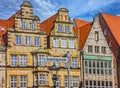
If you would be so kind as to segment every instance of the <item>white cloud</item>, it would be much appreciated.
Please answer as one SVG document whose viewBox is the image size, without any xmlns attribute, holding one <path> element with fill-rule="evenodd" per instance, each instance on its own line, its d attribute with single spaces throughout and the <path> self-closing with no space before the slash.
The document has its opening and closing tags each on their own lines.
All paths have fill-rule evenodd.
<svg viewBox="0 0 120 88">
<path fill-rule="evenodd" d="M 54 3 L 54 5 L 48 1 L 42 0 L 35 0 L 35 1 L 38 5 L 40 7 L 34 9 L 38 12 L 36 13 L 39 14 L 41 19 L 43 20 L 44 20 L 44 18 L 47 18 L 51 16 L 56 13 L 57 5 L 57 3 Z M 42 18 L 41 18 L 41 17 L 42 17 Z"/>
</svg>

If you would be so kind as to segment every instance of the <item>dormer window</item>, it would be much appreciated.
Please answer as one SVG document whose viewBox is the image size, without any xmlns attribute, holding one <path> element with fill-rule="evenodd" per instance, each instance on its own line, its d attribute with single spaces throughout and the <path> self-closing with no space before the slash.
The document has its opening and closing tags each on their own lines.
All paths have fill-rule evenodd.
<svg viewBox="0 0 120 88">
<path fill-rule="evenodd" d="M 58 28 L 58 32 L 62 32 L 62 25 L 59 25 Z"/>
<path fill-rule="evenodd" d="M 65 33 L 69 33 L 70 31 L 70 27 L 69 26 L 65 26 Z"/>
<path fill-rule="evenodd" d="M 30 24 L 30 30 L 34 30 L 34 23 L 32 21 Z"/>
<path fill-rule="evenodd" d="M 26 29 L 26 22 L 22 21 L 21 24 L 21 29 Z"/>
<path fill-rule="evenodd" d="M 104 32 L 105 37 L 108 33 L 108 30 L 106 28 L 104 31 Z"/>
</svg>

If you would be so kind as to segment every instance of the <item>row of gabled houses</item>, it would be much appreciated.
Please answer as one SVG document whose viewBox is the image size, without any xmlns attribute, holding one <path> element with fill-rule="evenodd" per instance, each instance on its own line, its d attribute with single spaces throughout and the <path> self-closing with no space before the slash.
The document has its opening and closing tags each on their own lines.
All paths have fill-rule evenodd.
<svg viewBox="0 0 120 88">
<path fill-rule="evenodd" d="M 64 62 L 54 61 L 46 61 L 50 58 L 54 58 L 58 59 L 65 57 L 68 51 L 71 54 L 69 59 L 70 65 L 70 87 L 75 88 L 120 88 L 120 78 L 119 69 L 120 67 L 119 62 L 120 54 L 119 56 L 120 50 L 119 46 L 120 44 L 119 34 L 120 16 L 114 16 L 107 14 L 101 13 L 95 16 L 93 22 L 89 22 L 81 20 L 75 18 L 72 22 L 69 16 L 69 11 L 65 8 L 61 8 L 52 16 L 47 19 L 41 23 L 39 17 L 33 14 L 33 7 L 30 2 L 24 1 L 21 5 L 19 10 L 7 20 L 0 20 L 0 88 L 52 88 L 53 86 L 52 75 L 53 77 L 53 72 L 48 69 L 55 63 L 60 69 L 56 73 L 58 77 L 56 86 L 59 88 L 68 88 L 68 63 Z"/>
</svg>

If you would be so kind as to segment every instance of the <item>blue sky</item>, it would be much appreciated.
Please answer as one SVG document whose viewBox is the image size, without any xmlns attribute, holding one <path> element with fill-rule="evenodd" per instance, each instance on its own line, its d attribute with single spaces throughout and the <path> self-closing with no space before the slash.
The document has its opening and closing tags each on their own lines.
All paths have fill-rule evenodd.
<svg viewBox="0 0 120 88">
<path fill-rule="evenodd" d="M 34 15 L 36 15 L 40 17 L 41 21 L 43 21 L 51 16 L 56 13 L 58 9 L 63 7 L 68 9 L 69 10 L 69 14 L 71 18 L 72 20 L 72 18 L 76 18 L 88 21 L 92 21 L 94 16 L 99 13 L 101 12 L 114 15 L 120 16 L 120 0 L 27 0 L 30 1 L 33 6 L 34 10 Z M 20 6 L 24 0 L 0 0 L 0 19 L 7 19 L 12 15 L 18 10 L 20 9 Z"/>
</svg>

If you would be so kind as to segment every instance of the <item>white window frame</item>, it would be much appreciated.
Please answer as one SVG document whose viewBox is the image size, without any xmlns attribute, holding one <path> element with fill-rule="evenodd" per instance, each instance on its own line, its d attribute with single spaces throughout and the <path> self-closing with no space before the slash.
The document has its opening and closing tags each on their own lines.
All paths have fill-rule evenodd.
<svg viewBox="0 0 120 88">
<path fill-rule="evenodd" d="M 34 37 L 34 46 L 40 46 L 40 38 L 38 37 Z"/>
<path fill-rule="evenodd" d="M 68 88 L 68 76 L 65 76 L 64 80 L 65 82 L 64 81 L 65 85 L 64 83 L 65 88 Z"/>
<path fill-rule="evenodd" d="M 26 66 L 27 64 L 27 59 L 26 55 L 21 55 L 20 58 L 20 66 Z"/>
<path fill-rule="evenodd" d="M 21 29 L 26 29 L 26 22 L 25 21 L 21 21 Z"/>
<path fill-rule="evenodd" d="M 57 38 L 55 38 L 53 42 L 53 47 L 59 47 L 59 39 Z"/>
<path fill-rule="evenodd" d="M 31 40 L 30 36 L 25 36 L 25 44 L 26 46 L 30 46 L 31 44 Z"/>
<path fill-rule="evenodd" d="M 29 24 L 30 26 L 30 30 L 34 30 L 34 22 L 30 22 Z"/>
<path fill-rule="evenodd" d="M 69 45 L 70 48 L 75 48 L 75 41 L 73 40 L 69 40 L 70 47 Z"/>
<path fill-rule="evenodd" d="M 27 76 L 20 76 L 20 88 L 27 88 Z"/>
<path fill-rule="evenodd" d="M 62 32 L 62 25 L 58 25 L 58 32 Z"/>
<path fill-rule="evenodd" d="M 73 88 L 78 88 L 79 87 L 78 84 L 78 77 L 77 76 L 73 76 Z"/>
<path fill-rule="evenodd" d="M 45 81 L 46 83 L 45 79 L 46 81 L 45 76 L 44 74 L 40 74 L 39 77 L 39 84 L 41 85 L 45 85 Z"/>
<path fill-rule="evenodd" d="M 12 63 L 9 65 L 13 66 L 17 66 L 18 64 L 17 55 L 11 55 L 10 62 Z"/>
<path fill-rule="evenodd" d="M 39 55 L 39 66 L 45 66 L 45 56 L 43 55 Z"/>
<path fill-rule="evenodd" d="M 69 33 L 70 31 L 70 26 L 65 26 L 65 33 Z"/>
<path fill-rule="evenodd" d="M 101 51 L 102 53 L 106 53 L 106 47 L 101 47 Z"/>
<path fill-rule="evenodd" d="M 78 66 L 78 59 L 74 57 L 73 59 L 72 57 L 72 68 L 77 68 Z"/>
<path fill-rule="evenodd" d="M 62 39 L 62 46 L 60 47 L 64 48 L 67 48 L 67 40 L 66 39 Z"/>
<path fill-rule="evenodd" d="M 17 76 L 11 76 L 10 79 L 10 88 L 17 88 Z"/>
<path fill-rule="evenodd" d="M 95 53 L 99 53 L 100 51 L 100 47 L 99 46 L 95 46 Z"/>
<path fill-rule="evenodd" d="M 88 46 L 88 52 L 91 53 L 93 52 L 93 46 L 89 45 Z"/>
<path fill-rule="evenodd" d="M 22 45 L 22 36 L 20 35 L 16 35 L 16 45 Z"/>
</svg>

